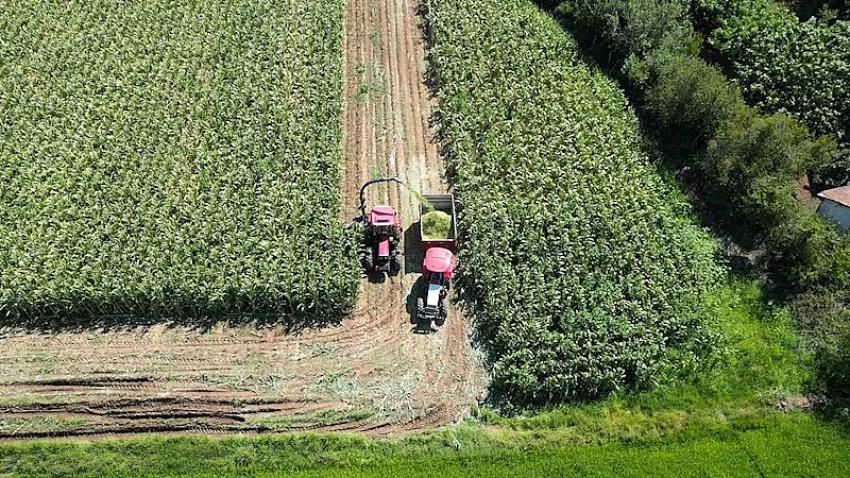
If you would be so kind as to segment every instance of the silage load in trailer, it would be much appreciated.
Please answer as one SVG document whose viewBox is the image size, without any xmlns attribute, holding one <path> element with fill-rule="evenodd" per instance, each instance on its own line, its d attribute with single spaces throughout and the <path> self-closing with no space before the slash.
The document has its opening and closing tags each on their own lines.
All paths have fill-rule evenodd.
<svg viewBox="0 0 850 478">
<path fill-rule="evenodd" d="M 451 222 L 451 216 L 445 212 L 434 210 L 429 212 L 428 212 L 422 216 L 422 223 L 423 239 L 431 240 L 440 239 L 449 239 L 452 225 Z"/>
</svg>

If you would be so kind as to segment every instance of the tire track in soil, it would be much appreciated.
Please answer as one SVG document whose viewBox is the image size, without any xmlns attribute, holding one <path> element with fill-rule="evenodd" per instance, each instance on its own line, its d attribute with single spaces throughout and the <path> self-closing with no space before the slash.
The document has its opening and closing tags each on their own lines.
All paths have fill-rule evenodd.
<svg viewBox="0 0 850 478">
<path fill-rule="evenodd" d="M 419 277 L 420 254 L 408 249 L 403 273 L 378 285 L 363 281 L 355 311 L 338 326 L 289 334 L 281 327 L 231 326 L 224 322 L 204 331 L 162 324 L 121 330 L 40 334 L 17 330 L 0 329 L 0 407 L 3 417 L 60 416 L 95 410 L 89 427 L 70 430 L 46 430 L 0 437 L 6 439 L 84 436 L 88 439 L 124 436 L 136 433 L 260 433 L 272 430 L 234 418 L 258 415 L 251 410 L 263 409 L 262 415 L 293 418 L 292 431 L 350 431 L 379 436 L 400 435 L 453 422 L 465 416 L 483 389 L 484 377 L 469 343 L 464 316 L 452 307 L 445 325 L 432 334 L 415 334 L 406 308 L 408 295 Z M 444 167 L 429 119 L 436 106 L 425 83 L 425 48 L 415 0 L 347 0 L 344 26 L 345 66 L 341 189 L 343 208 L 341 220 L 348 221 L 356 214 L 359 187 L 375 173 L 398 175 L 416 191 L 444 192 L 450 189 L 443 178 Z M 393 185 L 372 187 L 367 194 L 368 204 L 388 203 L 400 211 L 406 236 L 418 215 L 418 203 L 407 190 Z M 309 418 L 324 411 L 375 410 L 373 419 L 321 423 Z"/>
<path fill-rule="evenodd" d="M 343 187 L 346 212 L 353 217 L 357 204 L 357 191 L 364 178 L 362 172 L 378 172 L 399 176 L 413 189 L 423 192 L 446 192 L 449 188 L 443 177 L 444 165 L 434 141 L 435 133 L 430 126 L 430 117 L 436 106 L 425 83 L 425 50 L 416 2 L 404 0 L 354 0 L 349 3 L 347 15 L 361 23 L 347 22 L 347 43 L 346 122 L 344 126 L 344 148 L 345 160 Z M 358 311 L 374 305 L 376 300 L 388 300 L 389 313 L 396 325 L 378 333 L 391 335 L 395 347 L 396 360 L 419 373 L 419 382 L 410 395 L 418 409 L 429 410 L 425 415 L 407 420 L 401 427 L 410 430 L 435 426 L 457 419 L 474 403 L 483 381 L 468 344 L 466 325 L 459 311 L 452 309 L 445 326 L 434 334 L 420 335 L 412 332 L 406 305 L 408 295 L 418 279 L 419 255 L 406 250 L 407 258 L 403 274 L 382 284 L 362 283 Z M 406 235 L 418 216 L 418 202 L 408 191 L 393 184 L 386 186 L 373 186 L 367 195 L 369 205 L 387 201 L 400 212 Z M 382 71 L 386 83 L 379 98 L 357 98 L 358 87 L 378 79 L 373 77 L 359 77 L 350 73 L 365 70 L 349 63 L 354 59 L 361 65 L 368 64 L 367 72 Z M 381 71 L 373 66 L 380 63 Z"/>
</svg>

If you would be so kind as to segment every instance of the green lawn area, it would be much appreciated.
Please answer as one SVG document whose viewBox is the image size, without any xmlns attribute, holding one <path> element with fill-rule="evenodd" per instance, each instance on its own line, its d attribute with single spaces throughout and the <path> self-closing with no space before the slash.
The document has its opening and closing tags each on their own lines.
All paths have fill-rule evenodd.
<svg viewBox="0 0 850 478">
<path fill-rule="evenodd" d="M 0 446 L 0 472 L 4 476 L 146 477 L 163 476 L 219 477 L 230 476 L 362 477 L 393 476 L 403 477 L 519 476 L 530 477 L 579 476 L 846 476 L 850 473 L 850 436 L 835 424 L 824 423 L 807 414 L 774 415 L 744 427 L 717 432 L 694 433 L 637 443 L 612 443 L 605 445 L 558 445 L 556 436 L 529 432 L 462 428 L 396 441 L 376 441 L 348 435 L 269 436 L 216 439 L 198 437 L 154 438 L 88 443 L 34 443 Z"/>
</svg>

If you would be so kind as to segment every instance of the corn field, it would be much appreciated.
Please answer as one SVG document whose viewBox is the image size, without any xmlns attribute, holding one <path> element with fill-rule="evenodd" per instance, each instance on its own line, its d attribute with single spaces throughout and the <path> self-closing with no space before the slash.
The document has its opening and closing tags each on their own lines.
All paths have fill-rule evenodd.
<svg viewBox="0 0 850 478">
<path fill-rule="evenodd" d="M 0 313 L 7 321 L 38 317 L 78 317 L 111 314 L 191 315 L 230 312 L 339 314 L 351 306 L 358 279 L 353 242 L 338 223 L 339 210 L 342 8 L 341 0 L 128 1 L 26 1 L 0 8 Z"/>
<path fill-rule="evenodd" d="M 683 195 L 663 180 L 644 151 L 636 120 L 624 97 L 608 79 L 580 64 L 574 43 L 555 22 L 527 0 L 425 0 L 425 17 L 442 116 L 442 131 L 462 210 L 459 216 L 459 292 L 494 365 L 493 392 L 506 406 L 551 403 L 573 398 L 596 397 L 622 388 L 641 389 L 666 377 L 702 366 L 717 339 L 703 302 L 721 273 L 714 261 L 715 246 L 707 234 L 693 223 L 691 210 Z"/>
</svg>

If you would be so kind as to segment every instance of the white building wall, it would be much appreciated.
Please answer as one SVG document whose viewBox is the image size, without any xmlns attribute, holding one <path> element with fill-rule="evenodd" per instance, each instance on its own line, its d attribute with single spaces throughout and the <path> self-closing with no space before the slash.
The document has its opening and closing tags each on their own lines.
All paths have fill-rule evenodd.
<svg viewBox="0 0 850 478">
<path fill-rule="evenodd" d="M 828 199 L 823 199 L 817 211 L 819 215 L 820 215 L 832 223 L 835 224 L 840 232 L 847 232 L 850 228 L 850 207 Z"/>
</svg>

